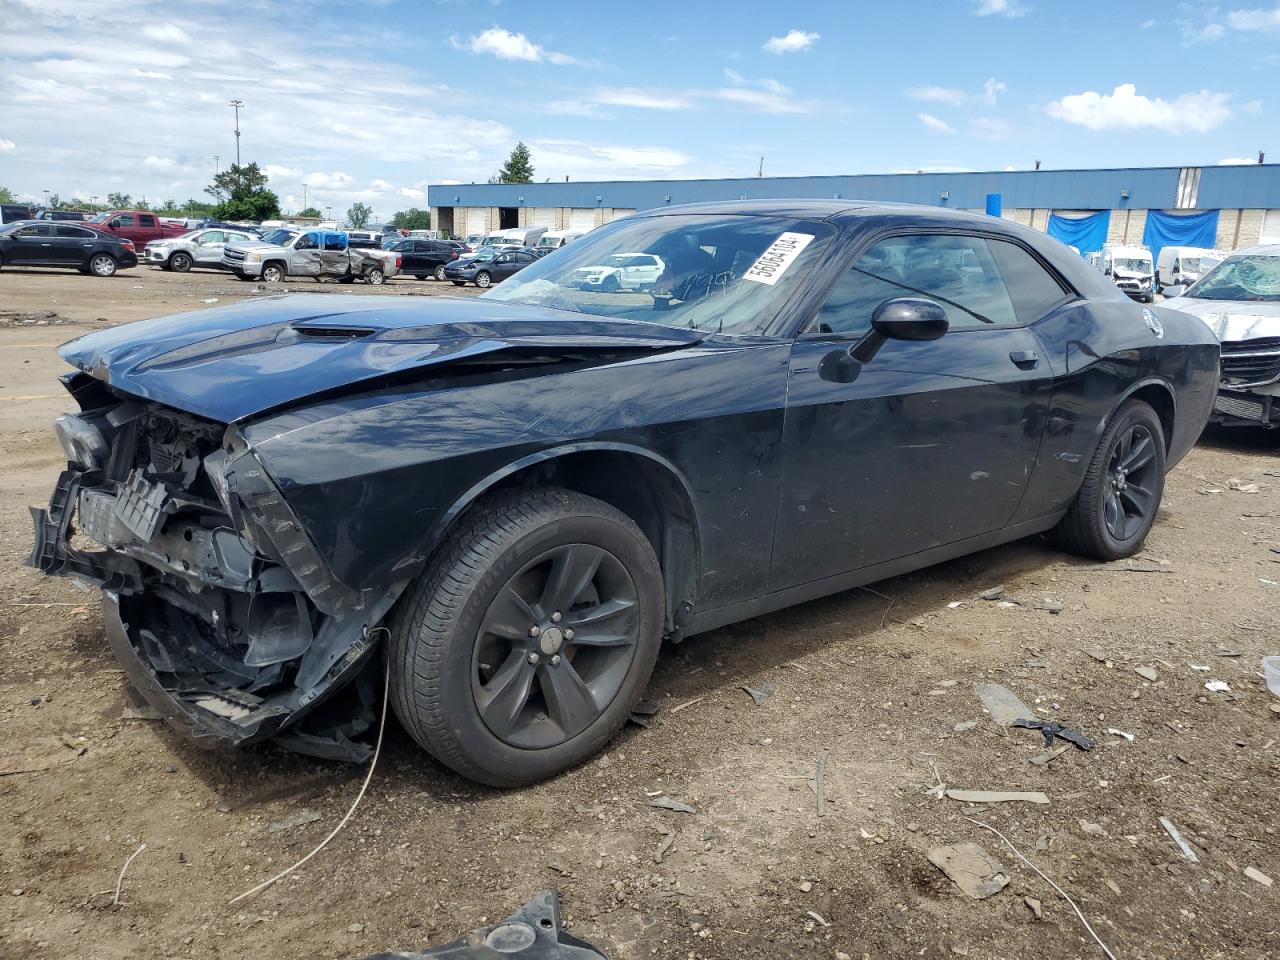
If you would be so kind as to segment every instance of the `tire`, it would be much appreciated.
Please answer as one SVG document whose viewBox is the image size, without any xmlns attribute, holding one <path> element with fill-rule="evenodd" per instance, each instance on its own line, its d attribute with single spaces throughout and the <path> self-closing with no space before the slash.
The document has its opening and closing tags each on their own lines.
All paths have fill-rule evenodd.
<svg viewBox="0 0 1280 960">
<path fill-rule="evenodd" d="M 374 285 L 382 285 L 385 281 L 385 276 L 383 270 L 375 267 L 367 270 L 364 274 L 363 278 L 367 284 Z"/>
<path fill-rule="evenodd" d="M 95 254 L 90 259 L 88 265 L 88 269 L 93 275 L 106 278 L 114 276 L 118 266 L 116 259 L 109 254 Z"/>
<path fill-rule="evenodd" d="M 1069 552 L 1101 561 L 1111 561 L 1134 555 L 1141 549 L 1156 517 L 1164 488 L 1166 451 L 1163 425 L 1152 407 L 1140 400 L 1128 400 L 1115 412 L 1094 453 L 1075 501 L 1053 532 L 1054 539 Z M 1118 478 L 1115 471 L 1122 466 L 1125 472 Z M 1145 504 L 1140 511 L 1137 504 L 1145 499 Z"/>
<path fill-rule="evenodd" d="M 257 278 L 242 272 L 236 271 L 234 274 L 238 280 L 246 282 L 254 282 Z"/>
<path fill-rule="evenodd" d="M 475 281 L 477 287 L 484 289 L 489 288 L 492 284 L 492 279 L 490 274 L 486 271 L 480 271 L 476 274 Z"/>
<path fill-rule="evenodd" d="M 171 255 L 167 264 L 168 268 L 176 272 L 183 273 L 188 272 L 191 268 L 193 260 L 189 254 L 179 251 Z"/>
<path fill-rule="evenodd" d="M 444 281 L 446 278 L 444 265 L 438 265 L 433 272 L 433 276 L 436 281 Z"/>
<path fill-rule="evenodd" d="M 601 285 L 602 291 L 608 293 L 615 293 L 620 292 L 621 288 L 620 279 L 616 276 L 610 276 L 605 278 Z"/>
<path fill-rule="evenodd" d="M 453 284 L 460 287 L 465 286 L 466 281 L 458 280 L 452 280 Z"/>
<path fill-rule="evenodd" d="M 267 283 L 281 283 L 285 278 L 285 270 L 279 263 L 271 262 L 263 266 L 260 276 L 261 281 Z"/>
<path fill-rule="evenodd" d="M 415 274 L 414 276 L 416 280 L 420 281 L 424 281 L 427 279 L 427 275 L 421 274 Z"/>
<path fill-rule="evenodd" d="M 597 499 L 556 487 L 511 491 L 484 499 L 466 514 L 425 571 L 398 604 L 390 623 L 391 703 L 406 730 L 428 752 L 461 775 L 492 786 L 515 787 L 540 781 L 573 767 L 601 749 L 623 725 L 650 677 L 661 643 L 663 584 L 657 558 L 647 538 L 626 515 Z M 569 578 L 585 588 L 554 589 L 552 570 L 573 570 L 578 563 L 583 576 Z M 614 612 L 594 619 L 584 616 L 607 606 Z M 585 639 L 590 636 L 624 641 L 600 645 Z M 537 636 L 523 625 L 530 618 L 542 627 Z M 559 614 L 542 608 L 565 605 Z M 573 637 L 574 622 L 584 636 Z"/>
</svg>

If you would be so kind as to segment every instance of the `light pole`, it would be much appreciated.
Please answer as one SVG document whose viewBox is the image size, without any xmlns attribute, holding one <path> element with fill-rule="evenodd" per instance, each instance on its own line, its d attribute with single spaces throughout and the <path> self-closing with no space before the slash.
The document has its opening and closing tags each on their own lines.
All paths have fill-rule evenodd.
<svg viewBox="0 0 1280 960">
<path fill-rule="evenodd" d="M 213 155 L 213 159 L 215 160 L 215 176 L 220 175 L 220 155 Z"/>
<path fill-rule="evenodd" d="M 308 208 L 307 199 L 307 185 L 303 182 L 304 201 L 303 208 L 304 212 Z"/>
<path fill-rule="evenodd" d="M 45 188 L 42 192 L 43 192 L 45 196 L 45 207 L 48 208 L 49 204 L 49 200 L 51 191 Z"/>
<path fill-rule="evenodd" d="M 331 220 L 332 218 L 332 206 L 326 206 L 327 217 L 325 218 Z"/>
<path fill-rule="evenodd" d="M 235 126 L 236 150 L 236 165 L 240 166 L 240 132 L 238 122 L 238 112 L 244 105 L 243 101 L 237 99 L 229 100 L 229 105 L 233 107 L 235 112 Z"/>
</svg>

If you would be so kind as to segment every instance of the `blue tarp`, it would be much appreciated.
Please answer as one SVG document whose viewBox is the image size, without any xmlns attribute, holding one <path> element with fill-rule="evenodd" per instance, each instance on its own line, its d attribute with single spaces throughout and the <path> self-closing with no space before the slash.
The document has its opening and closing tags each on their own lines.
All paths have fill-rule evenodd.
<svg viewBox="0 0 1280 960">
<path fill-rule="evenodd" d="M 1213 249 L 1216 245 L 1219 210 L 1212 210 L 1197 214 L 1181 215 L 1152 210 L 1148 212 L 1143 237 L 1143 245 L 1150 249 L 1154 260 L 1158 261 L 1161 248 L 1167 245 L 1186 246 Z"/>
<path fill-rule="evenodd" d="M 1051 236 L 1077 249 L 1082 256 L 1100 250 L 1106 242 L 1109 225 L 1110 211 L 1106 210 L 1082 217 L 1070 217 L 1050 214 L 1047 233 Z"/>
</svg>

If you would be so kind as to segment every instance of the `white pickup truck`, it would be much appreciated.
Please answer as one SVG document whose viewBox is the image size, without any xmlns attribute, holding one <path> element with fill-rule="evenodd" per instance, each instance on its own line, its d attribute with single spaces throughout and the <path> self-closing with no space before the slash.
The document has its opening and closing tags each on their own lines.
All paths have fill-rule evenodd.
<svg viewBox="0 0 1280 960">
<path fill-rule="evenodd" d="M 259 280 L 269 283 L 281 282 L 287 277 L 333 278 L 343 282 L 352 282 L 357 278 L 376 285 L 398 272 L 398 256 L 388 251 L 349 248 L 346 232 L 325 229 L 298 229 L 283 227 L 269 232 L 259 241 L 228 244 L 223 248 L 222 265 L 243 280 Z"/>
</svg>

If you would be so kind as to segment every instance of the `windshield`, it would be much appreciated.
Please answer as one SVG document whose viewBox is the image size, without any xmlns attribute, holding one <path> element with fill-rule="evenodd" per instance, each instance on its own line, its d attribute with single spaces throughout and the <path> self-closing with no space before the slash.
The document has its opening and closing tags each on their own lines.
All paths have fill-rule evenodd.
<svg viewBox="0 0 1280 960">
<path fill-rule="evenodd" d="M 1124 270 L 1136 273 L 1152 273 L 1152 263 L 1150 260 L 1134 258 L 1116 258 L 1114 261 L 1114 269 L 1120 270 Z"/>
<path fill-rule="evenodd" d="M 487 262 L 493 260 L 501 251 L 497 248 L 490 246 L 483 246 L 474 252 L 468 259 Z"/>
<path fill-rule="evenodd" d="M 1239 256 L 1225 260 L 1190 288 L 1185 295 L 1194 298 L 1210 300 L 1280 302 L 1280 256 Z"/>
<path fill-rule="evenodd" d="M 262 238 L 262 242 L 282 246 L 287 245 L 297 234 L 296 232 L 284 229 L 275 229 L 265 234 Z"/>
<path fill-rule="evenodd" d="M 605 317 L 749 335 L 765 332 L 790 296 L 819 261 L 835 230 L 825 223 L 774 217 L 688 214 L 620 219 L 556 250 L 482 296 L 488 299 L 550 307 Z M 585 269 L 621 262 L 625 268 L 609 274 L 607 283 L 591 281 L 600 274 Z"/>
</svg>

